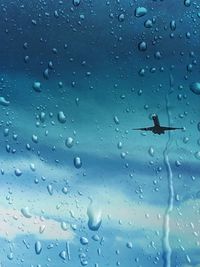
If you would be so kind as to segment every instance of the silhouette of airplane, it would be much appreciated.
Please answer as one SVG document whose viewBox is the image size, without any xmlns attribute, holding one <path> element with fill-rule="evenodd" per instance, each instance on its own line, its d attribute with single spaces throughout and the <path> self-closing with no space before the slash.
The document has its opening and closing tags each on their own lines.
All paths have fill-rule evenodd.
<svg viewBox="0 0 200 267">
<path fill-rule="evenodd" d="M 158 120 L 158 115 L 154 114 L 153 113 L 152 117 L 154 124 L 154 126 L 153 127 L 139 128 L 134 128 L 133 130 L 151 131 L 155 134 L 164 134 L 166 130 L 167 131 L 172 130 L 185 129 L 181 127 L 181 128 L 160 126 L 159 119 Z"/>
</svg>

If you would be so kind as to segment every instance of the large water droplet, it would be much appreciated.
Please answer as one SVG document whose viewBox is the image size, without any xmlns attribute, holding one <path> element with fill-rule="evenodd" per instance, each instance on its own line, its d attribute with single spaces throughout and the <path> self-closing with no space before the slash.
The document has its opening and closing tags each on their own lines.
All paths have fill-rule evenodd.
<svg viewBox="0 0 200 267">
<path fill-rule="evenodd" d="M 191 0 L 184 0 L 184 4 L 187 8 L 188 7 L 191 5 Z"/>
<path fill-rule="evenodd" d="M 81 158 L 79 157 L 75 157 L 74 160 L 74 165 L 77 169 L 81 168 L 82 164 Z"/>
<path fill-rule="evenodd" d="M 47 184 L 47 189 L 49 194 L 52 195 L 53 195 L 53 188 L 51 184 L 49 184 L 48 186 Z"/>
<path fill-rule="evenodd" d="M 67 254 L 67 253 L 64 249 L 63 251 L 59 253 L 59 256 L 64 260 L 66 260 Z"/>
<path fill-rule="evenodd" d="M 26 208 L 22 208 L 21 211 L 22 215 L 27 218 L 31 218 L 31 215 L 28 207 L 24 207 Z"/>
<path fill-rule="evenodd" d="M 65 145 L 69 148 L 71 148 L 73 146 L 74 142 L 73 138 L 72 137 L 68 137 L 65 142 Z"/>
<path fill-rule="evenodd" d="M 80 239 L 80 243 L 83 245 L 87 245 L 88 243 L 88 239 L 85 237 L 81 237 Z"/>
<path fill-rule="evenodd" d="M 4 98 L 5 97 L 0 97 L 0 105 L 5 106 L 7 106 L 11 103 Z"/>
<path fill-rule="evenodd" d="M 75 6 L 79 6 L 81 1 L 82 0 L 73 0 L 73 5 Z"/>
<path fill-rule="evenodd" d="M 38 256 L 41 252 L 42 250 L 42 245 L 40 241 L 36 241 L 35 246 L 35 251 Z"/>
<path fill-rule="evenodd" d="M 58 116 L 57 117 L 59 122 L 61 123 L 65 123 L 66 121 L 66 117 L 63 111 L 59 111 Z"/>
<path fill-rule="evenodd" d="M 125 18 L 125 15 L 123 13 L 118 16 L 118 20 L 121 22 L 123 22 Z"/>
<path fill-rule="evenodd" d="M 200 83 L 199 82 L 195 82 L 191 84 L 190 85 L 190 90 L 194 93 L 198 95 L 200 95 Z"/>
<path fill-rule="evenodd" d="M 21 170 L 17 168 L 16 170 L 15 168 L 15 175 L 19 177 L 20 176 L 22 175 L 22 171 Z"/>
<path fill-rule="evenodd" d="M 41 122 L 43 123 L 45 120 L 46 115 L 45 112 L 41 112 L 39 116 Z"/>
<path fill-rule="evenodd" d="M 143 41 L 139 43 L 138 46 L 139 51 L 146 51 L 147 50 L 147 46 L 146 42 Z"/>
<path fill-rule="evenodd" d="M 41 83 L 37 81 L 33 83 L 33 89 L 37 92 L 41 92 Z"/>
<path fill-rule="evenodd" d="M 153 24 L 152 20 L 149 19 L 145 21 L 144 25 L 146 28 L 150 28 L 154 25 Z"/>
<path fill-rule="evenodd" d="M 99 207 L 96 207 L 91 201 L 91 204 L 89 206 L 87 210 L 87 214 L 89 219 L 88 221 L 88 225 L 89 229 L 93 231 L 97 231 L 100 227 L 102 222 L 102 213 Z"/>
<path fill-rule="evenodd" d="M 170 27 L 172 31 L 175 31 L 176 27 L 176 21 L 174 20 L 173 19 L 170 23 Z"/>
<path fill-rule="evenodd" d="M 140 17 L 144 16 L 147 12 L 147 9 L 144 7 L 137 7 L 135 10 L 135 15 L 136 17 Z"/>
</svg>

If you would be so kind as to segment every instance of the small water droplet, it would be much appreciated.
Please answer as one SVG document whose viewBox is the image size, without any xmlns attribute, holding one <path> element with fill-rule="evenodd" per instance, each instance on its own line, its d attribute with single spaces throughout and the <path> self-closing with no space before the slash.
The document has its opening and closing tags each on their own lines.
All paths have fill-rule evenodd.
<svg viewBox="0 0 200 267">
<path fill-rule="evenodd" d="M 154 151 L 153 147 L 150 147 L 148 151 L 149 155 L 153 157 L 154 155 Z"/>
<path fill-rule="evenodd" d="M 126 244 L 127 248 L 132 249 L 133 247 L 133 246 L 132 242 L 129 242 Z"/>
<path fill-rule="evenodd" d="M 117 124 L 119 124 L 119 120 L 117 116 L 114 116 L 113 121 L 114 119 L 115 124 L 119 125 Z"/>
<path fill-rule="evenodd" d="M 195 158 L 199 160 L 200 160 L 200 151 L 197 151 L 195 154 Z"/>
</svg>

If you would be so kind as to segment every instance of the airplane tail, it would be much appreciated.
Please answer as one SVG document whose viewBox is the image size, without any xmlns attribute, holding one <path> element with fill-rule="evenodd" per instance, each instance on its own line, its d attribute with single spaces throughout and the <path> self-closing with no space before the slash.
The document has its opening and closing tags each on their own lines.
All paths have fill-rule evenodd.
<svg viewBox="0 0 200 267">
<path fill-rule="evenodd" d="M 158 115 L 154 114 L 153 116 L 152 114 L 153 123 L 154 121 L 154 126 L 160 126 L 159 119 L 158 120 Z"/>
</svg>

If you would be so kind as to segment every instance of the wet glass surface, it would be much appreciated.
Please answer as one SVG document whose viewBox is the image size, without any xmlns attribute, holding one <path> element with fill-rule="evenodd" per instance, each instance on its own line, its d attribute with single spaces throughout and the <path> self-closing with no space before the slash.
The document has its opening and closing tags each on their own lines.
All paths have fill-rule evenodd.
<svg viewBox="0 0 200 267">
<path fill-rule="evenodd" d="M 133 266 L 200 267 L 200 262 L 200 91 L 199 61 L 200 43 L 200 0 L 187 0 L 173 1 L 149 0 L 133 1 L 119 0 L 101 1 L 94 0 L 28 1 L 22 0 L 10 1 L 0 0 L 0 104 L 1 114 L 0 127 L 1 131 L 0 140 L 0 184 L 0 243 L 1 249 L 0 266 L 5 267 L 17 266 L 28 267 L 120 266 L 129 267 Z"/>
</svg>

